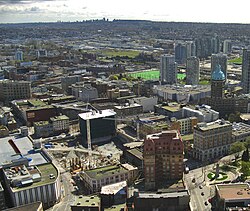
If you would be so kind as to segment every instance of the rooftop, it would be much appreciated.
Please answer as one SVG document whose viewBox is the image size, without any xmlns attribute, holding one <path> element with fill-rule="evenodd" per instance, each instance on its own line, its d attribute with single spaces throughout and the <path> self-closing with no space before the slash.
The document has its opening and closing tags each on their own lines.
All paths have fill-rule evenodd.
<svg viewBox="0 0 250 211">
<path fill-rule="evenodd" d="M 42 126 L 49 125 L 49 121 L 41 121 L 37 122 L 34 122 L 34 126 Z"/>
<path fill-rule="evenodd" d="M 100 205 L 100 199 L 97 195 L 89 196 L 85 196 L 79 195 L 81 196 L 77 196 L 76 195 L 75 200 L 71 206 L 82 206 L 91 207 L 95 207 Z"/>
<path fill-rule="evenodd" d="M 102 186 L 101 190 L 101 194 L 115 194 L 117 193 L 122 189 L 126 187 L 127 187 L 127 182 L 125 181 L 121 181 L 123 182 L 120 182 L 108 185 Z"/>
<path fill-rule="evenodd" d="M 83 113 L 79 114 L 79 117 L 84 120 L 89 119 L 96 119 L 100 118 L 109 117 L 116 115 L 116 112 L 112 111 L 114 110 L 107 109 L 106 110 L 102 110 L 98 112 L 95 111 Z"/>
<path fill-rule="evenodd" d="M 206 131 L 219 128 L 228 127 L 232 125 L 230 122 L 223 120 L 217 120 L 215 121 L 210 123 L 206 123 L 202 122 L 203 123 L 198 123 L 195 127 L 195 128 L 200 130 L 202 131 Z"/>
<path fill-rule="evenodd" d="M 55 121 L 66 120 L 70 120 L 68 119 L 70 118 L 65 115 L 59 115 L 61 116 L 57 116 L 50 118 L 51 121 Z"/>
<path fill-rule="evenodd" d="M 171 112 L 176 112 L 180 110 L 181 110 L 180 105 L 181 104 L 175 103 L 168 103 L 168 105 L 166 105 L 162 106 L 162 108 Z"/>
<path fill-rule="evenodd" d="M 249 134 L 250 136 L 250 125 L 240 122 L 238 123 L 233 123 L 232 126 L 232 134 L 236 136 L 244 134 Z"/>
<path fill-rule="evenodd" d="M 129 171 L 120 165 L 109 165 L 111 166 L 107 166 L 94 169 L 85 171 L 85 172 L 89 177 L 93 179 L 97 179 L 109 177 L 113 175 L 123 174 L 128 172 Z"/>
<path fill-rule="evenodd" d="M 125 109 L 130 108 L 143 107 L 139 104 L 135 103 L 131 104 L 127 103 L 127 104 L 119 106 L 114 106 L 114 108 L 119 109 Z"/>
<path fill-rule="evenodd" d="M 32 100 L 28 100 L 28 102 L 31 106 L 36 107 L 46 106 L 47 104 L 44 102 L 38 99 L 30 99 Z"/>
<path fill-rule="evenodd" d="M 239 183 L 237 184 L 220 184 L 216 185 L 217 190 L 219 193 L 220 197 L 226 199 L 224 200 L 242 199 L 250 199 L 250 188 L 248 184 L 246 183 Z"/>
<path fill-rule="evenodd" d="M 37 167 L 41 174 L 41 180 L 37 182 L 34 182 L 32 185 L 23 187 L 13 187 L 12 189 L 14 192 L 17 191 L 28 189 L 36 187 L 45 185 L 46 184 L 54 183 L 58 176 L 58 174 L 57 170 L 54 165 L 50 163 L 47 163 L 42 165 L 37 166 Z M 55 176 L 53 177 L 49 176 L 51 175 Z"/>
</svg>

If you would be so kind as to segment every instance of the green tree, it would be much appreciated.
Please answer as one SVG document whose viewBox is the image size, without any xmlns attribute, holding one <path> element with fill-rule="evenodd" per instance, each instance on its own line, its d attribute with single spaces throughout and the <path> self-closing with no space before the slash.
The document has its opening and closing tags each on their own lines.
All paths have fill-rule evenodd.
<svg viewBox="0 0 250 211">
<path fill-rule="evenodd" d="M 242 161 L 248 162 L 249 160 L 249 152 L 248 148 L 243 152 L 242 157 Z"/>
<path fill-rule="evenodd" d="M 236 119 L 236 115 L 233 113 L 231 113 L 228 118 L 228 120 L 232 123 L 233 121 L 234 123 Z"/>
<path fill-rule="evenodd" d="M 118 76 L 116 75 L 112 75 L 108 78 L 111 80 L 118 80 Z"/>
<path fill-rule="evenodd" d="M 246 179 L 248 175 L 249 177 L 250 175 L 250 162 L 244 162 L 243 160 L 240 171 L 243 173 L 243 178 Z"/>
<path fill-rule="evenodd" d="M 244 143 L 240 142 L 236 142 L 232 144 L 231 144 L 230 148 L 230 152 L 231 154 L 235 154 L 235 159 L 238 159 L 241 151 L 243 151 L 245 148 Z"/>
</svg>

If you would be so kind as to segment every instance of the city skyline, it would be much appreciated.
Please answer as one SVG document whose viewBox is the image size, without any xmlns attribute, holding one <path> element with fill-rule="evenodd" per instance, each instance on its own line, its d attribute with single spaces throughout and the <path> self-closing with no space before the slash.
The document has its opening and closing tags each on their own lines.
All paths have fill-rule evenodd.
<svg viewBox="0 0 250 211">
<path fill-rule="evenodd" d="M 0 0 L 0 23 L 15 23 L 38 22 L 73 21 L 77 21 L 106 18 L 110 20 L 117 19 L 134 19 L 141 20 L 164 21 L 187 22 L 207 22 L 230 23 L 249 23 L 250 15 L 247 10 L 247 7 L 243 7 L 239 10 L 235 9 L 235 5 L 229 3 L 225 1 L 219 1 L 211 0 L 208 5 L 201 4 L 198 0 L 182 1 L 167 1 L 157 0 L 153 2 L 147 2 L 127 0 L 126 2 L 120 2 L 113 0 L 106 0 L 105 2 L 98 0 L 86 0 L 82 1 L 78 0 Z M 236 4 L 241 5 L 245 4 L 246 0 L 241 0 Z"/>
</svg>

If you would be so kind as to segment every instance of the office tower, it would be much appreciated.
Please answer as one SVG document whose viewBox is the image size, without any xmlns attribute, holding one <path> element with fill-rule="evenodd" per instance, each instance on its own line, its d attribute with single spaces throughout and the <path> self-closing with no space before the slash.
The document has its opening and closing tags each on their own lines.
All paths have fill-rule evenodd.
<svg viewBox="0 0 250 211">
<path fill-rule="evenodd" d="M 211 79 L 212 79 L 211 86 L 211 98 L 215 98 L 219 99 L 224 98 L 224 92 L 225 80 L 225 76 L 222 70 L 220 65 L 217 65 L 215 70 L 213 71 Z"/>
<path fill-rule="evenodd" d="M 231 40 L 224 40 L 223 45 L 223 53 L 228 54 L 230 54 L 232 51 L 232 45 Z"/>
<path fill-rule="evenodd" d="M 194 56 L 196 56 L 196 48 L 195 43 L 191 41 L 187 41 L 186 44 L 186 49 L 187 53 L 186 54 L 187 58 Z"/>
<path fill-rule="evenodd" d="M 19 61 L 23 61 L 23 52 L 21 50 L 17 50 L 19 51 L 16 51 L 15 56 L 15 60 Z"/>
<path fill-rule="evenodd" d="M 241 80 L 243 89 L 243 93 L 249 93 L 250 91 L 250 47 L 249 47 L 245 49 L 243 49 L 243 53 L 242 70 L 242 76 Z"/>
<path fill-rule="evenodd" d="M 218 36 L 216 34 L 216 36 L 211 38 L 211 53 L 212 53 L 216 54 L 220 52 L 220 41 Z"/>
<path fill-rule="evenodd" d="M 194 85 L 198 85 L 200 76 L 200 69 L 199 58 L 198 58 L 194 56 L 192 57 L 187 58 L 186 67 L 186 84 Z"/>
<path fill-rule="evenodd" d="M 221 66 L 221 70 L 222 70 L 225 76 L 225 81 L 227 81 L 227 55 L 223 54 L 224 53 L 221 53 L 217 54 L 212 54 L 211 59 L 211 74 L 213 74 L 213 73 L 217 67 L 217 65 L 220 65 Z"/>
<path fill-rule="evenodd" d="M 175 45 L 175 61 L 179 64 L 184 64 L 186 63 L 187 53 L 187 49 L 185 44 L 179 43 Z"/>
<path fill-rule="evenodd" d="M 7 80 L 3 80 L 1 81 L 0 82 L 0 100 L 6 103 L 7 103 L 13 100 L 22 99 L 29 99 L 31 96 L 31 83 L 26 81 L 15 81 Z"/>
<path fill-rule="evenodd" d="M 153 189 L 160 188 L 164 182 L 168 182 L 170 180 L 175 180 L 182 179 L 184 167 L 183 158 L 184 160 L 184 148 L 181 136 L 177 130 L 170 130 L 168 131 L 164 131 L 158 134 L 148 135 L 144 142 L 144 149 L 143 153 L 144 161 L 145 189 Z"/>
<path fill-rule="evenodd" d="M 161 56 L 160 65 L 160 81 L 163 83 L 169 84 L 173 84 L 177 82 L 177 65 L 175 61 L 175 57 L 171 55 L 163 55 Z"/>
</svg>

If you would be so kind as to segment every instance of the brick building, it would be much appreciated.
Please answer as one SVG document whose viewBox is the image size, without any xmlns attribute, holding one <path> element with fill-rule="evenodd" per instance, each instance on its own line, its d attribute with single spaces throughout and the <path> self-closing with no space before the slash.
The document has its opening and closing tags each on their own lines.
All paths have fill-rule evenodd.
<svg viewBox="0 0 250 211">
<path fill-rule="evenodd" d="M 182 179 L 184 167 L 183 158 L 184 160 L 184 148 L 182 140 L 180 135 L 178 131 L 174 130 L 164 131 L 162 133 L 150 135 L 145 139 L 144 146 L 144 163 L 145 185 L 145 189 L 155 189 L 161 186 L 163 182 L 167 182 L 170 180 L 177 180 Z"/>
</svg>

